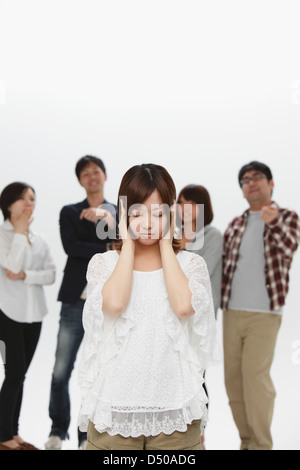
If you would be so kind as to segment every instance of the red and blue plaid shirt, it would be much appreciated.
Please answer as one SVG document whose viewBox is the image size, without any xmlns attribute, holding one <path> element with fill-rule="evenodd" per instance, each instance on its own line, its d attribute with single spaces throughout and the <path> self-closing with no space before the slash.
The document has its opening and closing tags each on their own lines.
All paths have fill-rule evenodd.
<svg viewBox="0 0 300 470">
<path fill-rule="evenodd" d="M 265 276 L 267 289 L 270 300 L 270 311 L 276 310 L 284 305 L 289 286 L 289 268 L 290 270 L 293 255 L 297 248 L 300 241 L 300 222 L 297 213 L 284 209 L 278 207 L 279 213 L 276 219 L 265 225 L 264 230 Z M 235 218 L 229 225 L 224 235 L 223 260 L 222 297 L 222 309 L 227 309 L 230 298 L 232 282 L 239 254 L 239 250 L 243 234 L 247 224 L 248 215 L 250 210 L 249 208 L 240 216 Z"/>
</svg>

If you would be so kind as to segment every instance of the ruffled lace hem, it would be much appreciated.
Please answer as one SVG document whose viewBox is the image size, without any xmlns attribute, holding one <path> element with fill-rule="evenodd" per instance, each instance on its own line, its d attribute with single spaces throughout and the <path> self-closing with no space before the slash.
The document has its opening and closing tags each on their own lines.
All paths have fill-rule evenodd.
<svg viewBox="0 0 300 470">
<path fill-rule="evenodd" d="M 93 422 L 96 430 L 100 433 L 106 432 L 111 436 L 119 434 L 124 437 L 152 436 L 156 436 L 162 433 L 169 435 L 176 431 L 183 432 L 187 431 L 187 426 L 195 420 L 201 420 L 200 430 L 203 432 L 207 422 L 208 418 L 207 408 L 205 403 L 198 398 L 192 400 L 185 406 L 181 409 L 174 410 L 152 411 L 129 411 L 123 408 L 123 411 L 112 408 L 103 403 L 99 403 L 94 413 L 90 413 L 86 410 L 82 409 L 78 421 L 79 429 L 86 433 L 89 421 Z"/>
</svg>

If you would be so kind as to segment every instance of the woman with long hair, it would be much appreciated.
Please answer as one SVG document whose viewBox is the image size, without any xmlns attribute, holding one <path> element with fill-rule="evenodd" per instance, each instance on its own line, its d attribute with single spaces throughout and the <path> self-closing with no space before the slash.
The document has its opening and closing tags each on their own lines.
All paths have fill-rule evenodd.
<svg viewBox="0 0 300 470">
<path fill-rule="evenodd" d="M 181 236 L 182 248 L 196 254 L 200 255 L 206 262 L 211 283 L 215 315 L 216 319 L 221 302 L 222 257 L 223 249 L 223 237 L 221 231 L 215 227 L 212 223 L 214 216 L 210 194 L 203 185 L 189 184 L 182 188 L 177 199 L 177 223 Z M 208 390 L 204 381 L 203 386 L 206 393 L 208 396 Z M 202 446 L 204 449 L 204 432 L 202 435 Z"/>
<path fill-rule="evenodd" d="M 177 201 L 178 207 L 181 207 L 177 220 L 182 232 L 181 231 L 182 248 L 202 256 L 206 262 L 211 282 L 215 313 L 216 317 L 221 301 L 222 256 L 223 248 L 223 237 L 221 231 L 212 224 L 214 216 L 210 194 L 206 188 L 202 185 L 190 184 L 181 189 Z"/>
</svg>

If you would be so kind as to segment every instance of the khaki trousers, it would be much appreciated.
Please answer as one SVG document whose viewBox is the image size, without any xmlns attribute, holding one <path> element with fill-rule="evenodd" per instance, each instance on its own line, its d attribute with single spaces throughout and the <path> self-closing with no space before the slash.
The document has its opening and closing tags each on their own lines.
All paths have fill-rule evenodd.
<svg viewBox="0 0 300 470">
<path fill-rule="evenodd" d="M 166 435 L 162 433 L 157 436 L 153 436 L 147 437 L 143 435 L 135 438 L 131 437 L 126 438 L 121 436 L 122 435 L 110 436 L 107 432 L 99 433 L 95 428 L 93 423 L 89 422 L 87 437 L 88 442 L 86 450 L 202 450 L 200 440 L 201 440 L 200 431 L 200 420 L 194 420 L 190 426 L 189 424 L 186 432 L 180 432 L 176 431 L 170 435 Z"/>
<path fill-rule="evenodd" d="M 281 315 L 232 310 L 225 310 L 223 314 L 223 332 L 224 354 L 225 384 L 234 420 L 239 431 L 242 449 L 257 450 L 271 450 L 273 445 L 270 430 L 276 393 L 270 375 L 270 369 L 272 364 L 277 336 L 281 321 Z"/>
</svg>

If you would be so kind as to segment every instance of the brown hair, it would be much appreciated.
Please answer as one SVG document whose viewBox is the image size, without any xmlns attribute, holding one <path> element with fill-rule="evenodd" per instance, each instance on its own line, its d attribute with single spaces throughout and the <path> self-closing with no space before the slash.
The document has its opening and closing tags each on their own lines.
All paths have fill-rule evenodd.
<svg viewBox="0 0 300 470">
<path fill-rule="evenodd" d="M 163 204 L 167 204 L 170 208 L 175 203 L 176 199 L 176 189 L 172 178 L 166 169 L 159 165 L 150 163 L 146 164 L 136 165 L 130 168 L 124 175 L 121 182 L 118 195 L 118 202 L 121 196 L 127 196 L 127 208 L 130 208 L 134 204 L 143 204 L 156 189 L 161 197 Z M 173 238 L 172 245 L 175 252 L 180 251 L 180 241 Z M 122 241 L 119 239 L 117 249 L 121 249 Z M 120 221 L 119 207 L 119 203 L 118 206 L 118 217 Z"/>
<path fill-rule="evenodd" d="M 211 223 L 213 219 L 213 211 L 210 197 L 209 193 L 206 188 L 200 185 L 195 185 L 191 184 L 186 186 L 181 190 L 178 199 L 177 203 L 182 196 L 188 201 L 192 201 L 197 204 L 204 204 L 204 226 L 205 226 Z"/>
</svg>

